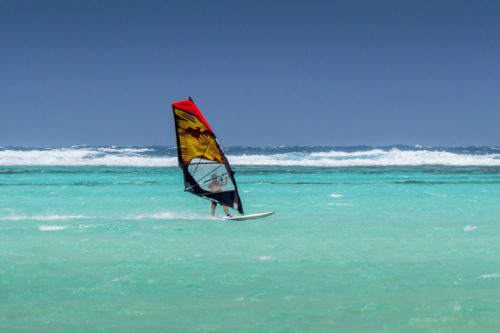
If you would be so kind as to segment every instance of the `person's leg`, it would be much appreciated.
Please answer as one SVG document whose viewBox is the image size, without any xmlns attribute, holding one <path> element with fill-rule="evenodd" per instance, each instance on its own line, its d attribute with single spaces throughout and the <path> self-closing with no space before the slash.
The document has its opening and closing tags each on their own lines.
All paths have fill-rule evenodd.
<svg viewBox="0 0 500 333">
<path fill-rule="evenodd" d="M 211 216 L 213 217 L 215 215 L 215 211 L 217 203 L 213 201 L 211 203 Z"/>
<path fill-rule="evenodd" d="M 227 206 L 223 205 L 223 208 L 226 215 L 229 215 L 229 210 Z"/>
</svg>

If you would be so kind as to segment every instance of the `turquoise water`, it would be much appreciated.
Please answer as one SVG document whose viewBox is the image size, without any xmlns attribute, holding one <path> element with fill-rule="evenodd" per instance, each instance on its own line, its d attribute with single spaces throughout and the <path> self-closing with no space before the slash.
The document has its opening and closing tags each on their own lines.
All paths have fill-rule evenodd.
<svg viewBox="0 0 500 333">
<path fill-rule="evenodd" d="M 266 219 L 238 222 L 209 219 L 209 202 L 184 192 L 180 171 L 173 167 L 112 167 L 2 166 L 0 170 L 0 332 L 496 332 L 500 331 L 500 168 L 451 166 L 361 167 L 237 166 L 236 171 L 245 211 L 251 213 L 276 209 L 276 214 Z"/>
</svg>

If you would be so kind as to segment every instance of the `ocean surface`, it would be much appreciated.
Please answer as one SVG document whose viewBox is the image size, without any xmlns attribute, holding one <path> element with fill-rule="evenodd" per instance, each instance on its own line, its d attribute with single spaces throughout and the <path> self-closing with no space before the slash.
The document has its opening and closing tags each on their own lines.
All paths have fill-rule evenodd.
<svg viewBox="0 0 500 333">
<path fill-rule="evenodd" d="M 500 147 L 436 147 L 406 146 L 376 147 L 230 147 L 225 150 L 234 169 L 246 213 L 276 210 L 274 215 L 265 219 L 234 222 L 209 218 L 209 202 L 183 191 L 182 173 L 176 166 L 176 150 L 171 147 L 81 147 L 45 148 L 0 147 L 0 332 L 229 332 L 500 332 Z"/>
</svg>

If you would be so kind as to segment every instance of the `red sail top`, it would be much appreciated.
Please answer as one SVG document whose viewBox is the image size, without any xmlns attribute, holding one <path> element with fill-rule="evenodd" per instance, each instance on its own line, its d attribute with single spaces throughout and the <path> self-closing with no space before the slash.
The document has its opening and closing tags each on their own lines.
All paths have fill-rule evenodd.
<svg viewBox="0 0 500 333">
<path fill-rule="evenodd" d="M 213 131 L 201 112 L 192 100 L 183 100 L 176 102 L 172 103 L 173 107 L 187 112 L 190 113 L 199 119 L 212 133 L 213 135 Z"/>
</svg>

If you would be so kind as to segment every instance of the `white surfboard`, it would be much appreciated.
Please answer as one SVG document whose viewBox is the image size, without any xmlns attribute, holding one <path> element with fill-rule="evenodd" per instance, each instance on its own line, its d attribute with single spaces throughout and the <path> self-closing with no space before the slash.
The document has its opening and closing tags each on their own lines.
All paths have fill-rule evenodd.
<svg viewBox="0 0 500 333">
<path fill-rule="evenodd" d="M 270 212 L 265 212 L 252 214 L 244 215 L 239 215 L 228 217 L 223 217 L 223 219 L 228 220 L 238 220 L 236 221 L 263 218 L 271 215 L 274 214 L 274 211 L 268 211 Z"/>
</svg>

